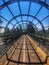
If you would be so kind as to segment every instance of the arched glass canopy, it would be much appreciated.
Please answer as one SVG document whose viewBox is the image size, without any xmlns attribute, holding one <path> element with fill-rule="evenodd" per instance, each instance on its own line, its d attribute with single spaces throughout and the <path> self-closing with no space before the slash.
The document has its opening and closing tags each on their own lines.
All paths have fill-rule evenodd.
<svg viewBox="0 0 49 65">
<path fill-rule="evenodd" d="M 6 27 L 5 28 L 5 30 L 8 28 L 12 30 L 14 29 L 17 30 L 17 28 L 20 28 L 18 27 L 23 28 L 23 26 L 26 27 L 31 23 L 33 27 L 32 30 L 34 27 L 34 30 L 36 30 L 40 33 L 41 31 L 43 36 L 44 35 L 45 37 L 45 33 L 47 35 L 46 33 L 49 33 L 46 31 L 49 31 L 49 0 L 19 0 L 21 1 L 15 0 L 0 0 L 0 7 L 1 5 L 0 10 L 0 21 L 3 21 L 2 25 L 1 23 L 0 26 Z M 28 24 L 28 22 L 29 22 L 29 23 Z"/>
</svg>

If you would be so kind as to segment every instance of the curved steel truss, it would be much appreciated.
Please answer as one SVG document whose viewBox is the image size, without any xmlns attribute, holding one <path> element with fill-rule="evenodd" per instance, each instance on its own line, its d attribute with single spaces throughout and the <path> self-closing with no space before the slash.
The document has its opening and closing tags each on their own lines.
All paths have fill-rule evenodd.
<svg viewBox="0 0 49 65">
<path fill-rule="evenodd" d="M 4 4 L 2 4 L 0 9 L 1 9 L 9 5 L 10 4 L 21 1 L 27 1 L 31 2 L 29 1 L 34 2 L 43 6 L 47 8 L 48 9 L 49 9 L 49 5 L 44 2 L 43 2 L 39 0 L 11 0 L 6 2 L 3 0 L 4 2 Z M 46 1 L 47 0 L 45 0 L 45 1 Z"/>
<path fill-rule="evenodd" d="M 47 2 L 47 0 L 44 0 L 44 2 L 40 0 L 8 0 L 8 1 L 2 0 L 3 1 L 3 4 L 2 3 L 0 9 L 2 11 L 6 7 L 9 11 L 10 12 L 13 18 L 9 20 L 7 19 L 5 17 L 1 15 L 1 18 L 4 19 L 5 21 L 7 21 L 7 24 L 5 28 L 5 31 L 6 31 L 6 29 L 7 29 L 10 23 L 12 25 L 13 25 L 12 30 L 15 29 L 15 26 L 21 22 L 23 23 L 23 21 L 25 21 L 27 23 L 28 22 L 31 23 L 31 25 L 33 25 L 34 30 L 36 28 L 38 32 L 38 29 L 36 25 L 40 24 L 42 28 L 45 37 L 46 32 L 45 32 L 45 28 L 42 22 L 45 20 L 49 17 L 49 14 L 43 18 L 44 18 L 41 20 L 37 18 L 37 16 L 43 7 L 46 8 L 47 10 L 49 10 L 49 4 L 46 3 Z M 40 6 L 39 10 L 36 12 L 35 16 L 30 14 L 29 14 L 32 2 L 36 3 L 36 4 L 39 4 Z M 22 11 L 21 10 L 20 2 L 29 2 L 29 8 L 28 8 L 28 13 L 27 14 L 22 14 Z M 20 15 L 17 15 L 15 16 L 11 9 L 10 9 L 9 5 L 16 3 L 17 2 L 18 3 L 18 8 L 19 8 Z M 33 23 L 34 20 L 37 20 L 39 22 L 35 24 Z M 27 19 L 26 20 L 23 20 L 23 16 L 25 16 L 26 17 L 27 16 Z M 21 17 L 21 21 L 19 21 L 17 20 L 18 17 Z M 31 17 L 32 18 L 32 21 L 29 21 L 28 18 Z M 16 23 L 14 24 L 12 22 L 15 19 Z M 21 28 L 21 25 L 20 25 Z M 24 10 L 22 9 L 22 10 Z M 5 13 L 5 14 L 7 14 Z M 34 27 L 35 26 L 35 28 Z M 8 13 L 8 12 L 7 12 Z M 49 26 L 48 27 L 49 27 Z M 17 27 L 16 28 L 17 28 Z"/>
</svg>

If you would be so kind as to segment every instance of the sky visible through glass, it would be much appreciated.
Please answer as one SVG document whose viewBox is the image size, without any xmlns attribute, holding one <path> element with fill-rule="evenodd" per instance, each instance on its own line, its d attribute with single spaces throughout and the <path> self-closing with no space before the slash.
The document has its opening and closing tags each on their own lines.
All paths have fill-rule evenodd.
<svg viewBox="0 0 49 65">
<path fill-rule="evenodd" d="M 44 27 L 46 27 L 49 26 L 49 10 L 43 6 L 41 7 L 41 5 L 33 2 L 31 2 L 30 10 L 29 9 L 30 2 L 28 1 L 25 2 L 25 1 L 23 1 L 22 2 L 20 1 L 20 9 L 21 9 L 21 13 L 20 13 L 18 2 L 15 2 L 15 3 L 8 5 L 9 6 L 2 9 L 0 12 L 0 14 L 2 17 L 0 17 L 3 22 L 0 26 L 6 27 L 7 24 L 9 20 L 10 21 L 13 18 L 13 16 L 21 15 L 22 14 L 27 14 L 26 16 L 22 16 L 22 19 L 21 19 L 21 16 L 17 17 L 10 22 L 8 26 L 9 28 L 12 28 L 13 27 L 13 25 L 15 25 L 16 28 L 16 25 L 15 25 L 17 21 L 19 22 L 19 21 L 26 20 L 30 21 L 37 26 L 37 28 L 39 28 L 39 29 L 42 28 L 40 23 L 39 23 L 40 20 Z M 1 5 L 5 3 L 2 0 L 0 0 L 0 5 Z M 49 4 L 49 0 L 46 1 L 46 4 Z M 33 17 L 27 16 L 27 15 L 30 15 L 33 16 Z M 38 20 L 37 20 L 34 18 L 33 17 L 36 17 Z M 6 2 L 10 0 L 4 0 Z M 44 2 L 45 0 L 40 0 Z M 28 13 L 28 10 L 29 10 L 29 13 Z M 11 10 L 9 11 L 9 9 Z M 41 10 L 39 11 L 39 9 Z M 37 14 L 37 12 L 39 13 Z M 27 17 L 29 18 L 27 19 Z M 10 8 L 8 9 L 8 8 Z M 10 11 L 12 11 L 10 12 Z M 12 14 L 11 13 L 12 12 Z M 46 18 L 44 19 L 44 18 Z M 16 20 L 18 20 L 16 21 Z M 12 25 L 12 24 L 14 24 Z M 41 8 L 41 9 L 40 8 Z M 39 11 L 39 12 L 38 11 Z M 36 15 L 37 14 L 37 15 Z M 47 16 L 48 16 L 48 17 Z M 4 19 L 5 18 L 5 19 Z M 6 19 L 6 20 L 5 20 Z M 39 20 L 39 21 L 38 21 Z"/>
</svg>

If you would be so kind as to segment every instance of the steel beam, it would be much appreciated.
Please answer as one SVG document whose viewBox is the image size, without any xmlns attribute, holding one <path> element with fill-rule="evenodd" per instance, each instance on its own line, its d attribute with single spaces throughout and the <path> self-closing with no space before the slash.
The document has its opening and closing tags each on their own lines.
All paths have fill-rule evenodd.
<svg viewBox="0 0 49 65">
<path fill-rule="evenodd" d="M 16 2 L 18 2 L 18 0 L 12 0 L 8 1 L 1 5 L 0 10 L 7 6 Z M 33 2 L 39 4 L 43 6 L 48 9 L 49 9 L 49 5 L 39 0 L 31 0 L 32 3 Z M 19 0 L 22 1 L 30 1 L 30 0 Z"/>
</svg>

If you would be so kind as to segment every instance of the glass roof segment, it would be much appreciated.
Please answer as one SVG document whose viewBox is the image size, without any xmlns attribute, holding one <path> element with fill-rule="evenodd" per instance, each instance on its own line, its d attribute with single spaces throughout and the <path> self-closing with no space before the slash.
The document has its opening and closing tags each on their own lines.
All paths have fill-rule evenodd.
<svg viewBox="0 0 49 65">
<path fill-rule="evenodd" d="M 40 20 L 41 20 L 47 16 L 48 14 L 49 16 L 48 12 L 49 14 L 49 10 L 48 10 L 44 7 L 42 7 L 42 8 L 36 17 Z"/>
<path fill-rule="evenodd" d="M 35 19 L 34 18 L 33 23 L 36 25 L 38 25 L 39 22 Z"/>
<path fill-rule="evenodd" d="M 46 4 L 48 4 L 49 6 L 49 0 L 46 0 Z"/>
<path fill-rule="evenodd" d="M 8 2 L 10 0 L 5 0 L 3 1 Z"/>
<path fill-rule="evenodd" d="M 18 27 L 19 30 L 20 28 L 20 26 L 16 26 Z"/>
<path fill-rule="evenodd" d="M 16 25 L 15 28 L 18 26 L 19 26 L 19 25 L 22 26 L 24 29 L 26 26 L 25 25 L 28 25 L 30 23 L 26 21 L 23 21 L 23 24 L 22 21 L 21 22 L 19 22 L 19 24 Z M 33 24 L 33 27 L 36 28 Z M 24 27 L 25 26 L 25 27 Z"/>
<path fill-rule="evenodd" d="M 15 19 L 10 22 L 14 25 L 16 24 L 16 20 Z"/>
<path fill-rule="evenodd" d="M 9 20 L 13 18 L 12 14 L 10 13 L 7 7 L 5 7 L 5 8 L 1 10 L 1 16 L 2 16 L 9 21 Z"/>
<path fill-rule="evenodd" d="M 18 23 L 14 26 L 16 27 L 20 24 L 26 23 L 30 23 L 29 22 L 23 21 L 24 22 L 21 21 L 20 23 L 20 20 L 18 25 Z"/>
<path fill-rule="evenodd" d="M 16 18 L 18 20 L 16 21 L 21 21 L 21 16 Z"/>
<path fill-rule="evenodd" d="M 32 21 L 33 19 L 33 18 L 28 16 L 28 21 Z"/>
<path fill-rule="evenodd" d="M 29 14 L 35 16 L 37 12 L 41 6 L 41 5 L 34 3 L 31 4 L 31 5 Z"/>
<path fill-rule="evenodd" d="M 15 24 L 15 28 L 19 25 L 18 23 L 16 26 Z"/>
<path fill-rule="evenodd" d="M 39 0 L 43 2 L 46 0 Z"/>
<path fill-rule="evenodd" d="M 12 24 L 9 24 L 8 27 L 10 30 L 14 27 L 13 26 Z"/>
<path fill-rule="evenodd" d="M 42 21 L 43 26 L 45 27 L 49 26 L 49 17 L 47 18 L 46 19 Z"/>
<path fill-rule="evenodd" d="M 22 24 L 24 25 L 21 24 L 23 32 L 27 29 L 27 24 L 25 23 Z"/>
<path fill-rule="evenodd" d="M 3 3 L 3 2 L 4 1 L 0 0 L 0 5 L 4 4 Z"/>
<path fill-rule="evenodd" d="M 11 10 L 14 15 L 15 16 L 20 14 L 19 7 L 18 8 L 18 3 L 16 1 L 16 3 L 9 5 L 10 10 Z"/>
<path fill-rule="evenodd" d="M 29 6 L 29 2 L 20 2 L 20 6 L 22 14 L 27 14 L 28 12 Z"/>
<path fill-rule="evenodd" d="M 38 25 L 36 25 L 38 29 L 38 30 L 42 30 L 42 26 L 41 28 L 40 22 Z"/>
<path fill-rule="evenodd" d="M 22 20 L 27 20 L 27 16 L 22 16 Z"/>
</svg>

